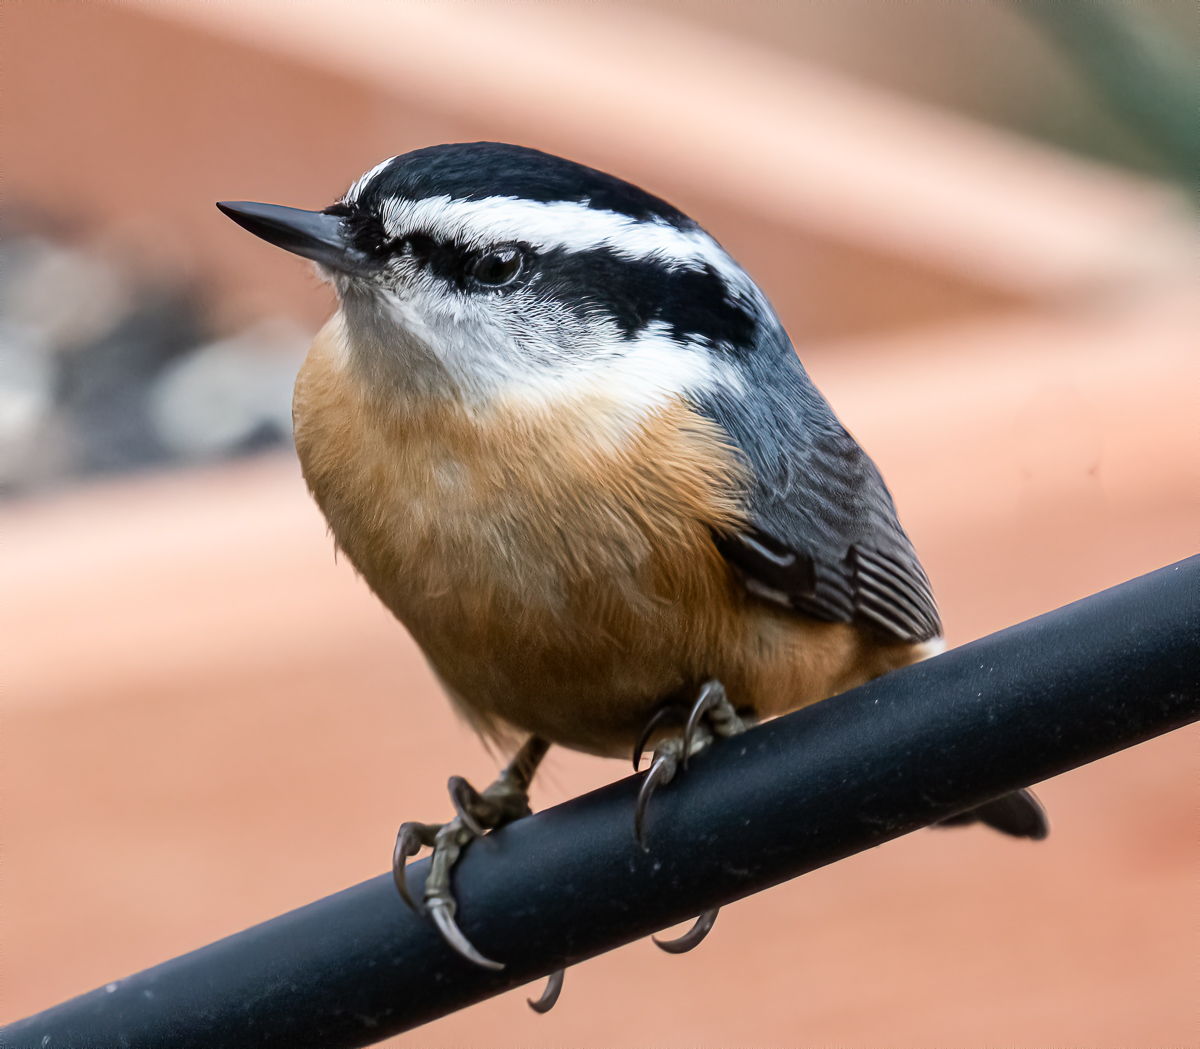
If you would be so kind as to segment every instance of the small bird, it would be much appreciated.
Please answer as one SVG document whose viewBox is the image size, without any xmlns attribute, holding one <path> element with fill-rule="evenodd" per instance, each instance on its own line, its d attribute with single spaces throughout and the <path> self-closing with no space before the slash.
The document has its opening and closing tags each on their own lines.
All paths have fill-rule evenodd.
<svg viewBox="0 0 1200 1049">
<path fill-rule="evenodd" d="M 479 733 L 517 752 L 498 780 L 480 793 L 458 776 L 449 781 L 457 816 L 446 824 L 404 823 L 393 855 L 397 887 L 408 902 L 404 862 L 424 845 L 435 849 L 422 903 L 451 945 L 480 965 L 502 967 L 479 953 L 457 928 L 449 870 L 471 839 L 529 812 L 528 784 L 551 743 L 610 757 L 656 749 L 634 815 L 637 836 L 650 795 L 702 748 L 757 721 L 808 705 L 940 651 L 942 629 L 931 588 L 879 472 L 811 382 L 771 304 L 747 273 L 694 220 L 663 200 L 611 175 L 533 149 L 487 142 L 433 146 L 388 159 L 363 175 L 337 203 L 318 212 L 244 201 L 217 205 L 233 220 L 270 243 L 313 260 L 338 293 L 339 309 L 317 336 L 294 388 L 295 442 L 306 481 L 343 553 L 419 644 L 456 708 Z M 962 816 L 1019 836 L 1043 838 L 1047 824 L 1036 798 L 1022 791 Z M 712 926 L 712 911 L 666 950 L 690 950 Z M 537 1009 L 558 995 L 560 972 Z"/>
</svg>

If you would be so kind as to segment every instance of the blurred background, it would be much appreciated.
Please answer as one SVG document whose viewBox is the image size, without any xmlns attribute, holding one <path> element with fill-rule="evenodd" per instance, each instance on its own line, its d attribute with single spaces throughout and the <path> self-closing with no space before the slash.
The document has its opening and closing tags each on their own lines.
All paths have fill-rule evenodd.
<svg viewBox="0 0 1200 1049">
<path fill-rule="evenodd" d="M 952 646 L 1194 553 L 1200 543 L 1200 463 L 1196 214 L 1200 145 L 1195 119 L 1200 20 L 1194 0 L 856 1 L 422 4 L 396 0 L 56 3 L 22 0 L 3 6 L 3 239 L 0 243 L 0 461 L 4 664 L 0 743 L 0 1021 L 18 1018 L 383 871 L 401 820 L 442 818 L 448 774 L 489 782 L 497 763 L 453 716 L 412 642 L 334 552 L 290 450 L 290 387 L 309 340 L 333 306 L 311 266 L 248 236 L 214 210 L 215 199 L 254 199 L 319 209 L 382 158 L 430 143 L 498 138 L 560 153 L 635 181 L 696 216 L 770 294 L 814 380 L 882 468 L 937 591 Z M 673 959 L 642 942 L 573 969 L 555 1012 L 536 1018 L 516 991 L 395 1040 L 409 1045 L 707 1044 L 780 1045 L 1193 1044 L 1199 1020 L 1197 885 L 1200 759 L 1193 727 L 1042 785 L 1054 829 L 1046 844 L 1015 843 L 979 830 L 921 832 L 729 907 L 701 950 Z M 538 808 L 625 774 L 622 765 L 555 751 L 533 795 Z"/>
</svg>

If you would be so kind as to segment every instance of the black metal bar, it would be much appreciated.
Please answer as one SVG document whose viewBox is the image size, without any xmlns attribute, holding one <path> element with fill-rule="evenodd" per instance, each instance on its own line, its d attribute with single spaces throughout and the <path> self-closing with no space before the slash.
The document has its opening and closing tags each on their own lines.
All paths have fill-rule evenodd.
<svg viewBox="0 0 1200 1049">
<path fill-rule="evenodd" d="M 524 820 L 471 845 L 455 875 L 463 931 L 486 955 L 508 963 L 498 974 L 471 966 L 446 947 L 430 923 L 409 913 L 384 875 L 11 1025 L 2 1032 L 5 1047 L 131 1047 L 358 1046 L 372 1043 L 687 918 L 1200 718 L 1200 557 L 1193 557 L 752 730 L 699 756 L 689 772 L 654 796 L 647 820 L 648 853 L 635 845 L 632 820 L 637 778 L 627 779 Z M 409 868 L 418 891 L 428 868 L 424 860 Z"/>
</svg>

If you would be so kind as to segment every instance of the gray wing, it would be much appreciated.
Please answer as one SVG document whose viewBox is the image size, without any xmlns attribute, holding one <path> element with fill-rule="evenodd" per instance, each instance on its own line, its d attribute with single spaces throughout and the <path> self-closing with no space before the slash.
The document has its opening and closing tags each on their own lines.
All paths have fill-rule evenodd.
<svg viewBox="0 0 1200 1049">
<path fill-rule="evenodd" d="M 927 577 L 897 517 L 893 501 L 877 468 L 839 421 L 812 383 L 780 329 L 777 336 L 738 355 L 752 380 L 744 390 L 712 390 L 695 400 L 700 411 L 721 425 L 740 451 L 753 479 L 747 497 L 748 530 L 715 536 L 720 552 L 737 570 L 748 591 L 819 620 L 856 623 L 887 640 L 918 643 L 940 636 L 943 631 Z"/>
</svg>

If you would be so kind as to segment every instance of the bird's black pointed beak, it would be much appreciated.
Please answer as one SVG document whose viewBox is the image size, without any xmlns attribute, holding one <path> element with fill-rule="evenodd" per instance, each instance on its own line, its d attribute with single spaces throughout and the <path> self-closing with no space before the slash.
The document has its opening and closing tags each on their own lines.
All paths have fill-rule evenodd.
<svg viewBox="0 0 1200 1049">
<path fill-rule="evenodd" d="M 370 257 L 354 247 L 345 235 L 342 217 L 319 211 L 310 211 L 278 205 L 245 201 L 217 202 L 218 209 L 249 232 L 285 250 L 315 261 L 327 268 L 358 275 L 371 267 Z"/>
</svg>

